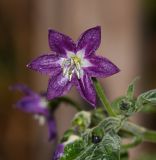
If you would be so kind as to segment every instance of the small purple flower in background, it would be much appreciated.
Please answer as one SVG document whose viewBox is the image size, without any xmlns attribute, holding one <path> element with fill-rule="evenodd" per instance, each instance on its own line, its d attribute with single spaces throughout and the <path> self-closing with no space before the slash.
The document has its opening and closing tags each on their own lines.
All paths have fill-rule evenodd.
<svg viewBox="0 0 156 160">
<path fill-rule="evenodd" d="M 52 51 L 50 54 L 46 54 L 41 56 L 34 60 L 26 66 L 36 71 L 47 74 L 50 76 L 48 88 L 47 93 L 47 98 L 50 99 L 61 96 L 67 93 L 71 89 L 72 85 L 76 86 L 82 97 L 95 107 L 96 103 L 96 93 L 92 82 L 91 77 L 107 77 L 119 72 L 119 68 L 107 59 L 103 57 L 95 55 L 95 52 L 98 48 L 100 44 L 101 40 L 101 28 L 99 26 L 89 29 L 82 34 L 76 43 L 69 37 L 63 34 L 58 32 L 51 29 L 49 31 L 49 36 L 48 34 L 49 41 L 49 45 Z"/>
<path fill-rule="evenodd" d="M 59 160 L 63 155 L 64 149 L 64 145 L 63 144 L 59 144 L 56 149 L 53 156 L 52 160 Z"/>
<path fill-rule="evenodd" d="M 50 108 L 49 110 L 48 102 L 45 97 L 38 94 L 34 92 L 26 86 L 21 84 L 19 84 L 11 87 L 12 90 L 18 90 L 24 93 L 25 95 L 24 97 L 19 100 L 16 104 L 16 107 L 21 110 L 25 112 L 33 114 L 35 119 L 39 120 L 39 124 L 42 125 L 46 123 L 48 124 L 49 134 L 49 140 L 51 140 L 55 139 L 56 135 L 56 126 L 52 113 L 50 113 Z"/>
</svg>

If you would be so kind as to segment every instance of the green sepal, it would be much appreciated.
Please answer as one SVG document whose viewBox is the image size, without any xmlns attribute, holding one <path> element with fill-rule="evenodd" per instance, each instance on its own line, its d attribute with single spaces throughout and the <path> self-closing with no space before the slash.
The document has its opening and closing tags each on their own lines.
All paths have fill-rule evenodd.
<svg viewBox="0 0 156 160">
<path fill-rule="evenodd" d="M 127 117 L 131 116 L 132 114 L 136 112 L 136 110 L 135 99 L 130 99 L 126 97 L 123 96 L 118 98 L 112 102 L 112 106 L 117 115 L 123 115 Z"/>
<path fill-rule="evenodd" d="M 129 85 L 127 91 L 126 97 L 129 99 L 133 99 L 134 97 L 135 88 L 135 84 L 139 78 L 140 77 L 136 77 Z"/>
</svg>

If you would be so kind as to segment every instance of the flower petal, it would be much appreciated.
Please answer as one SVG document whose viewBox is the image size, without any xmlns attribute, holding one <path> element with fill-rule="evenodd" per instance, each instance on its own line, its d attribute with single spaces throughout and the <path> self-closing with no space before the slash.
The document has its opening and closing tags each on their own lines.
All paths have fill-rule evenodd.
<svg viewBox="0 0 156 160">
<path fill-rule="evenodd" d="M 47 108 L 40 106 L 42 105 L 40 97 L 34 96 L 35 97 L 31 96 L 28 96 L 24 97 L 16 103 L 17 108 L 25 112 L 31 113 L 34 114 L 40 114 L 47 115 L 48 113 L 48 112 Z"/>
<path fill-rule="evenodd" d="M 57 133 L 56 129 L 56 125 L 55 121 L 53 117 L 49 116 L 47 119 L 48 126 L 49 134 L 49 141 L 50 141 L 56 138 Z"/>
<path fill-rule="evenodd" d="M 88 60 L 88 61 L 93 65 L 85 68 L 84 67 L 84 71 L 91 77 L 102 77 L 104 78 L 112 75 L 119 72 L 120 71 L 118 67 L 109 60 L 103 57 L 97 56 L 91 56 L 87 58 Z"/>
<path fill-rule="evenodd" d="M 15 85 L 9 87 L 9 88 L 14 91 L 16 91 L 17 90 L 22 92 L 26 95 L 38 95 L 35 93 L 29 88 L 25 85 L 23 84 L 17 84 Z"/>
<path fill-rule="evenodd" d="M 77 51 L 84 49 L 85 49 L 85 56 L 88 56 L 94 53 L 98 48 L 101 42 L 101 28 L 99 26 L 89 29 L 82 34 L 79 39 L 77 43 Z"/>
<path fill-rule="evenodd" d="M 67 93 L 71 88 L 72 87 L 72 83 L 68 80 L 68 78 L 63 76 L 62 73 L 61 71 L 61 73 L 54 77 L 52 77 L 50 78 L 47 92 L 47 97 L 48 99 L 52 99 L 63 95 Z"/>
<path fill-rule="evenodd" d="M 64 145 L 63 144 L 59 144 L 56 149 L 54 153 L 54 155 L 52 160 L 58 160 L 62 157 L 64 150 Z"/>
<path fill-rule="evenodd" d="M 84 74 L 80 80 L 79 78 L 76 82 L 76 85 L 78 90 L 83 98 L 87 101 L 92 105 L 95 106 L 96 104 L 96 94 L 95 90 L 93 86 L 93 84 L 90 78 L 87 74 Z"/>
<path fill-rule="evenodd" d="M 66 57 L 66 50 L 71 51 L 75 53 L 75 44 L 71 38 L 65 35 L 54 30 L 50 29 L 49 32 L 48 37 L 49 41 L 49 45 L 51 49 L 51 50 L 64 57 Z"/>
<path fill-rule="evenodd" d="M 44 55 L 40 56 L 32 61 L 32 62 L 27 65 L 27 67 L 31 69 L 45 74 L 52 75 L 53 75 L 53 76 L 58 74 L 61 70 L 61 58 L 57 56 L 54 54 L 46 54 L 48 55 Z"/>
</svg>

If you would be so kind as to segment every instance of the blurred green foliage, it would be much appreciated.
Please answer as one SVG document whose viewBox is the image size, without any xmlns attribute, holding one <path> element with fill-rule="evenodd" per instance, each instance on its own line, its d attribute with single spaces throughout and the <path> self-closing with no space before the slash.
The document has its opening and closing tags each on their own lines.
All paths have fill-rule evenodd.
<svg viewBox="0 0 156 160">
<path fill-rule="evenodd" d="M 156 154 L 144 154 L 140 156 L 137 160 L 156 160 Z"/>
</svg>

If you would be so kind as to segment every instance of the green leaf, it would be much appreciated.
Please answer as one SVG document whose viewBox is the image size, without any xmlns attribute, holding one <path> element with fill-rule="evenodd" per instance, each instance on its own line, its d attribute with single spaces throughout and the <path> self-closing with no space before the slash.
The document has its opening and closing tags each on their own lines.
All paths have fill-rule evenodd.
<svg viewBox="0 0 156 160">
<path fill-rule="evenodd" d="M 115 117 L 109 117 L 102 121 L 96 128 L 102 128 L 104 133 L 107 133 L 113 130 L 117 133 L 121 128 L 123 124 L 124 120 L 123 122 L 123 116 L 119 116 Z"/>
<path fill-rule="evenodd" d="M 136 82 L 139 78 L 140 77 L 136 77 L 129 85 L 127 91 L 127 98 L 129 99 L 133 99 L 134 98 L 135 84 Z"/>
<path fill-rule="evenodd" d="M 121 143 L 120 138 L 117 133 L 120 128 L 121 128 L 122 124 L 122 120 L 121 116 L 117 116 L 119 117 L 109 117 L 105 119 L 92 129 L 87 129 L 80 139 L 72 142 L 72 143 L 66 145 L 65 148 L 64 154 L 61 158 L 60 160 L 120 160 L 120 149 Z"/>
<path fill-rule="evenodd" d="M 139 105 L 143 105 L 147 104 L 156 105 L 156 89 L 148 91 L 144 93 L 143 93 L 140 95 L 139 96 L 137 99 L 137 104 Z"/>
<path fill-rule="evenodd" d="M 114 132 L 110 132 L 112 133 L 107 133 L 103 138 L 101 142 L 97 144 L 92 144 L 85 149 L 81 154 L 81 155 L 76 158 L 76 160 L 105 160 L 103 159 L 108 160 L 119 160 L 120 158 L 120 139 L 118 135 Z"/>
<path fill-rule="evenodd" d="M 120 138 L 112 129 L 112 131 L 104 135 L 102 139 L 99 143 L 91 143 L 91 139 L 87 139 L 89 140 L 87 142 L 86 135 L 82 138 L 85 138 L 85 142 L 84 140 L 75 141 L 74 143 L 70 144 L 68 144 L 65 148 L 64 154 L 62 158 L 59 160 L 120 160 Z M 89 132 L 88 137 L 90 137 L 90 133 Z"/>
<path fill-rule="evenodd" d="M 59 159 L 62 160 L 75 160 L 78 155 L 82 152 L 84 148 L 84 144 L 82 140 L 78 140 L 74 142 L 66 145 L 64 151 L 64 155 Z"/>
</svg>

